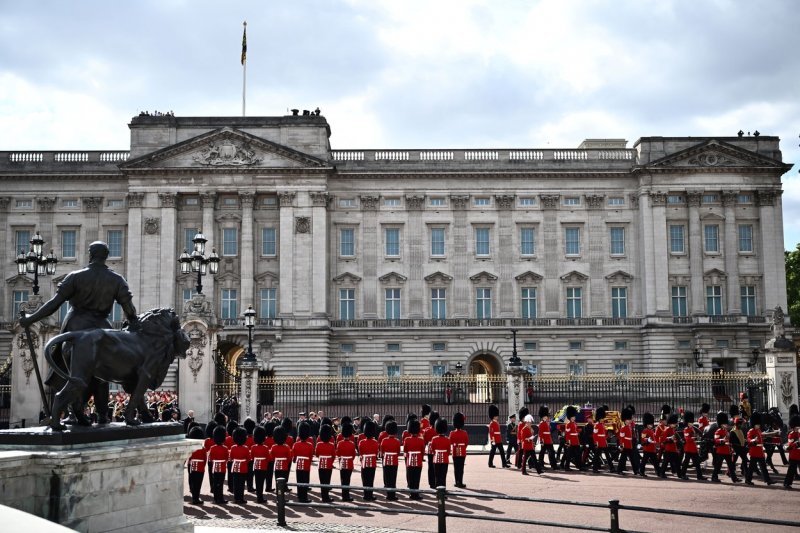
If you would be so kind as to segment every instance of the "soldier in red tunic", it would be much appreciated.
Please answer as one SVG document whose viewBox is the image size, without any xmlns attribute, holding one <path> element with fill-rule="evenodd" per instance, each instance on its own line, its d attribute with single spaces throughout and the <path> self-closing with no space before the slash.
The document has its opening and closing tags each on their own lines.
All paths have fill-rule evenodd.
<svg viewBox="0 0 800 533">
<path fill-rule="evenodd" d="M 467 488 L 463 481 L 464 468 L 469 440 L 468 434 L 464 429 L 465 417 L 462 413 L 458 412 L 453 416 L 453 429 L 449 435 L 452 448 L 454 471 L 455 487 L 460 488 Z"/>
<path fill-rule="evenodd" d="M 263 495 L 265 482 L 268 470 L 268 466 L 271 460 L 269 449 L 265 444 L 266 438 L 266 432 L 265 428 L 261 426 L 254 427 L 253 438 L 253 444 L 250 449 L 253 463 L 253 468 L 256 494 L 258 503 L 265 503 Z"/>
<path fill-rule="evenodd" d="M 352 423 L 345 424 L 343 419 L 341 436 L 344 438 L 336 444 L 336 455 L 339 461 L 340 475 L 340 484 L 346 487 L 349 487 L 352 473 L 354 466 L 354 461 L 356 454 L 356 449 L 354 441 L 352 438 L 354 429 Z M 350 496 L 349 488 L 344 488 L 342 490 L 342 500 L 348 502 L 354 501 Z"/>
<path fill-rule="evenodd" d="M 710 405 L 704 402 L 701 407 L 701 411 L 700 415 L 697 420 L 697 426 L 701 434 L 709 424 L 710 426 L 710 420 L 708 415 L 710 411 Z"/>
<path fill-rule="evenodd" d="M 432 410 L 430 405 L 426 404 L 421 405 L 420 426 L 420 431 L 423 431 L 432 426 L 432 424 L 429 418 Z"/>
<path fill-rule="evenodd" d="M 436 431 L 437 435 L 432 438 L 430 445 L 431 454 L 434 466 L 435 476 L 435 487 L 445 487 L 450 456 L 451 442 L 447 435 L 448 431 L 448 424 L 446 419 L 440 418 L 436 420 Z"/>
<path fill-rule="evenodd" d="M 421 433 L 426 445 L 426 452 L 428 459 L 428 467 L 427 471 L 429 488 L 436 489 L 436 481 L 434 464 L 433 459 L 433 453 L 430 447 L 430 442 L 437 434 L 435 427 L 435 425 L 439 418 L 439 413 L 436 411 L 432 411 L 429 416 L 430 426 Z"/>
<path fill-rule="evenodd" d="M 207 457 L 207 453 L 204 446 L 198 446 L 192 453 L 187 463 L 189 487 L 192 498 L 192 503 L 196 505 L 202 505 L 203 503 L 200 497 L 201 486 L 204 475 Z M 201 441 L 205 439 L 203 431 L 200 427 L 194 427 L 189 432 L 187 438 Z"/>
<path fill-rule="evenodd" d="M 517 427 L 516 436 L 516 447 L 514 467 L 521 468 L 521 463 L 523 455 L 522 446 L 522 440 Z M 524 420 L 527 415 L 530 414 L 528 408 L 523 406 L 518 412 L 518 418 L 520 426 L 524 423 Z M 507 451 L 507 456 L 509 455 Z"/>
<path fill-rule="evenodd" d="M 533 430 L 534 418 L 529 414 L 524 417 L 522 426 L 517 430 L 521 440 L 521 448 L 523 455 L 521 461 L 522 475 L 528 475 L 527 468 L 532 462 L 537 472 L 540 476 L 543 472 L 542 467 L 535 457 L 535 438 Z"/>
<path fill-rule="evenodd" d="M 678 416 L 675 412 L 668 416 L 667 423 L 667 427 L 662 434 L 663 460 L 662 458 L 660 477 L 666 478 L 666 470 L 668 464 L 677 477 L 681 477 L 680 460 L 678 445 L 678 432 L 677 434 Z"/>
<path fill-rule="evenodd" d="M 273 431 L 273 444 L 270 450 L 270 454 L 273 460 L 273 467 L 276 484 L 278 479 L 284 479 L 288 482 L 289 471 L 292 458 L 291 448 L 286 444 L 287 440 L 287 436 L 286 431 L 282 425 L 277 425 Z"/>
<path fill-rule="evenodd" d="M 565 424 L 565 435 L 567 448 L 564 462 L 565 464 L 565 471 L 570 471 L 570 461 L 580 470 L 584 470 L 581 458 L 580 437 L 578 427 L 576 422 L 577 410 L 573 405 L 567 406 L 566 414 L 567 420 Z"/>
<path fill-rule="evenodd" d="M 745 473 L 745 482 L 749 485 L 753 484 L 752 478 L 756 467 L 761 471 L 764 481 L 769 485 L 773 484 L 768 473 L 765 459 L 764 440 L 761 428 L 761 413 L 755 412 L 751 414 L 750 421 L 751 429 L 747 432 L 746 440 L 750 457 L 747 470 Z"/>
<path fill-rule="evenodd" d="M 696 471 L 697 480 L 703 480 L 707 479 L 702 474 L 698 444 L 698 439 L 702 438 L 702 434 L 698 428 L 694 426 L 694 413 L 688 410 L 684 414 L 684 421 L 687 426 L 683 429 L 684 443 L 684 458 L 681 467 L 681 477 L 688 480 L 687 473 L 690 460 Z"/>
<path fill-rule="evenodd" d="M 630 460 L 633 472 L 636 473 L 640 471 L 639 456 L 634 446 L 634 436 L 633 413 L 631 409 L 627 407 L 622 409 L 620 415 L 623 425 L 619 431 L 619 444 L 621 452 L 617 468 L 617 474 L 625 474 L 626 461 Z"/>
<path fill-rule="evenodd" d="M 214 430 L 217 426 L 217 423 L 212 420 L 207 423 L 205 430 L 205 434 L 206 438 L 204 442 L 204 449 L 206 453 L 206 458 L 207 458 L 209 449 L 214 445 L 213 434 Z M 209 473 L 208 480 L 209 478 L 209 490 L 213 495 L 213 484 L 211 472 L 212 472 L 211 465 L 209 461 L 207 460 L 207 465 Z"/>
<path fill-rule="evenodd" d="M 256 422 L 249 417 L 247 417 L 244 421 L 242 425 L 247 432 L 247 439 L 245 444 L 249 449 L 254 445 L 253 432 L 256 426 Z M 247 492 L 255 492 L 254 483 L 254 475 L 253 462 L 251 458 L 248 470 L 247 481 Z"/>
<path fill-rule="evenodd" d="M 729 474 L 733 482 L 738 482 L 739 480 L 736 476 L 731 456 L 732 452 L 729 440 L 729 435 L 727 427 L 729 421 L 727 413 L 719 412 L 716 417 L 718 428 L 714 435 L 715 454 L 713 464 L 712 482 L 720 482 L 718 475 L 721 469 L 722 462 L 725 461 L 729 470 Z"/>
<path fill-rule="evenodd" d="M 246 446 L 247 432 L 243 427 L 237 427 L 233 432 L 232 438 L 234 443 L 230 450 L 230 455 L 231 469 L 229 476 L 233 483 L 234 502 L 240 504 L 244 504 L 244 489 L 248 474 L 248 469 L 250 458 L 250 449 Z"/>
<path fill-rule="evenodd" d="M 425 440 L 419 435 L 421 423 L 417 420 L 413 418 L 408 424 L 408 431 L 409 435 L 403 441 L 403 449 L 405 456 L 406 472 L 408 488 L 412 490 L 418 490 L 420 482 L 425 446 Z M 412 492 L 410 496 L 411 500 L 421 500 L 422 496 L 417 492 Z"/>
<path fill-rule="evenodd" d="M 234 444 L 233 437 L 233 431 L 239 427 L 237 421 L 231 420 L 225 425 L 226 432 L 225 445 L 228 449 L 229 453 Z M 232 463 L 229 458 L 227 466 L 227 488 L 229 493 L 233 493 L 234 491 L 232 471 Z"/>
<path fill-rule="evenodd" d="M 311 435 L 311 427 L 308 422 L 304 421 L 298 424 L 298 438 L 292 447 L 292 455 L 293 459 L 296 464 L 296 482 L 300 484 L 306 484 L 310 482 L 310 472 L 312 460 L 314 453 L 314 444 Z M 309 487 L 298 487 L 298 502 L 309 503 L 308 495 Z"/>
<path fill-rule="evenodd" d="M 214 497 L 214 502 L 218 504 L 223 505 L 227 503 L 223 496 L 223 488 L 229 455 L 228 448 L 224 446 L 226 435 L 225 427 L 217 426 L 213 432 L 213 439 L 215 444 L 210 447 L 208 454 L 208 461 L 210 465 L 212 482 L 212 493 Z"/>
<path fill-rule="evenodd" d="M 270 453 L 266 468 L 265 479 L 265 492 L 273 492 L 274 464 L 274 460 Z M 264 424 L 264 428 L 266 435 L 264 443 L 265 447 L 270 451 L 274 443 L 274 430 L 276 426 L 275 422 L 270 420 Z"/>
<path fill-rule="evenodd" d="M 365 438 L 358 443 L 358 450 L 361 462 L 361 472 L 362 486 L 373 488 L 376 469 L 379 446 L 376 438 L 378 433 L 378 426 L 374 421 L 368 420 L 364 427 L 364 432 Z M 376 501 L 372 491 L 365 488 L 364 493 L 364 500 L 369 501 Z"/>
<path fill-rule="evenodd" d="M 790 419 L 790 430 L 787 437 L 787 449 L 789 452 L 789 466 L 783 484 L 786 489 L 790 489 L 794 480 L 798 475 L 798 471 L 800 468 L 800 415 L 793 415 Z"/>
<path fill-rule="evenodd" d="M 489 405 L 489 416 L 490 422 L 488 426 L 488 434 L 489 442 L 491 446 L 488 461 L 489 468 L 495 468 L 494 463 L 494 457 L 496 452 L 498 452 L 501 459 L 503 469 L 504 468 L 508 468 L 509 464 L 506 460 L 502 442 L 502 435 L 500 429 L 500 425 L 498 420 L 499 416 L 499 408 L 495 405 Z"/>
<path fill-rule="evenodd" d="M 324 424 L 320 427 L 319 438 L 316 445 L 315 451 L 318 461 L 318 472 L 320 483 L 324 485 L 330 484 L 335 456 L 335 445 L 333 441 L 333 429 L 329 424 Z M 333 499 L 330 496 L 330 488 L 321 488 L 321 500 L 326 503 L 332 503 Z"/>
<path fill-rule="evenodd" d="M 596 474 L 602 465 L 601 454 L 605 456 L 610 473 L 613 473 L 613 460 L 608 445 L 607 429 L 603 422 L 606 416 L 607 411 L 605 407 L 598 407 L 595 413 L 595 422 L 593 428 L 593 437 L 595 448 L 593 463 L 593 470 Z"/>
<path fill-rule="evenodd" d="M 337 443 L 343 440 L 349 440 L 355 444 L 356 442 L 355 436 L 353 434 L 353 423 L 351 417 L 347 416 L 341 417 L 340 425 L 340 429 L 347 425 L 351 426 L 351 431 L 348 437 L 345 437 L 344 432 L 340 431 L 336 438 L 336 443 Z"/>
<path fill-rule="evenodd" d="M 543 468 L 544 464 L 544 455 L 547 451 L 550 466 L 552 470 L 558 470 L 558 465 L 555 456 L 551 431 L 549 408 L 545 405 L 541 405 L 539 411 L 540 422 L 538 426 L 538 437 L 540 445 L 540 450 L 538 462 Z"/>
<path fill-rule="evenodd" d="M 379 449 L 382 459 L 384 488 L 391 489 L 396 488 L 396 481 L 401 444 L 397 437 L 398 428 L 395 420 L 391 420 L 386 423 L 385 427 L 386 437 L 379 442 Z M 396 491 L 389 490 L 386 497 L 390 501 L 397 501 Z"/>
<path fill-rule="evenodd" d="M 408 413 L 407 418 L 405 425 L 403 429 L 402 435 L 400 439 L 401 444 L 401 446 L 406 437 L 410 436 L 410 434 L 408 430 L 408 424 L 413 420 L 418 420 L 417 415 L 413 413 Z"/>
<path fill-rule="evenodd" d="M 642 417 L 643 427 L 640 437 L 640 441 L 642 448 L 642 459 L 640 464 L 639 475 L 646 478 L 646 467 L 648 463 L 652 464 L 656 475 L 660 476 L 660 471 L 657 456 L 657 442 L 654 427 L 654 417 L 650 412 L 645 412 Z"/>
</svg>

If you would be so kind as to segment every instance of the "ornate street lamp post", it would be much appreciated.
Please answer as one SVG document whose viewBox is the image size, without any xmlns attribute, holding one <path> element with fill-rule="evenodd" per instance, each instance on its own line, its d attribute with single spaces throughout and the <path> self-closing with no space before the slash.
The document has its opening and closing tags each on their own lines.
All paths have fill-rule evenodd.
<svg viewBox="0 0 800 533">
<path fill-rule="evenodd" d="M 178 259 L 182 274 L 188 274 L 191 272 L 197 272 L 197 282 L 196 289 L 198 294 L 202 294 L 202 276 L 207 274 L 216 275 L 218 272 L 220 259 L 214 248 L 208 257 L 205 256 L 205 245 L 207 240 L 202 233 L 197 233 L 192 240 L 194 244 L 193 252 L 190 255 L 186 249 Z"/>
<path fill-rule="evenodd" d="M 696 348 L 692 351 L 695 363 L 698 368 L 703 368 L 702 357 L 702 353 L 701 349 L 697 348 Z"/>
<path fill-rule="evenodd" d="M 248 350 L 244 357 L 243 362 L 251 363 L 256 362 L 256 358 L 252 350 L 252 333 L 255 326 L 255 319 L 256 313 L 251 304 L 244 313 L 244 324 L 248 330 Z"/>
<path fill-rule="evenodd" d="M 522 362 L 518 355 L 517 349 L 516 336 L 518 330 L 514 329 L 511 329 L 512 336 L 513 340 L 512 355 L 509 361 L 509 366 L 514 367 L 522 367 Z"/>
<path fill-rule="evenodd" d="M 29 273 L 34 275 L 33 294 L 38 296 L 39 288 L 38 280 L 39 276 L 54 275 L 56 271 L 56 266 L 58 261 L 54 254 L 52 248 L 46 257 L 43 253 L 43 246 L 44 242 L 38 230 L 30 241 L 31 246 L 30 250 L 27 254 L 21 249 L 15 261 L 16 262 L 19 276 Z"/>
</svg>

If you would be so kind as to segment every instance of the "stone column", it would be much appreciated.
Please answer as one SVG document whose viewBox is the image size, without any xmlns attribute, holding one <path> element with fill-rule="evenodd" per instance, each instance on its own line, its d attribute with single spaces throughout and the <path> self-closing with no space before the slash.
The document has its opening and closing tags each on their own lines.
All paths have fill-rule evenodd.
<svg viewBox="0 0 800 533">
<path fill-rule="evenodd" d="M 702 230 L 699 214 L 699 208 L 701 204 L 702 192 L 698 191 L 688 191 L 687 196 L 687 202 L 689 211 L 688 246 L 690 273 L 690 289 L 691 315 L 706 315 L 704 288 L 703 253 Z"/>
<path fill-rule="evenodd" d="M 423 318 L 425 307 L 425 284 L 423 278 L 423 265 L 426 259 L 426 247 L 428 242 L 422 214 L 425 203 L 425 194 L 409 195 L 405 196 L 408 215 L 408 229 L 406 235 L 406 241 L 409 245 L 409 257 L 407 262 L 409 270 L 408 292 L 409 308 L 408 318 Z"/>
<path fill-rule="evenodd" d="M 777 306 L 785 309 L 786 301 L 785 268 L 782 219 L 780 215 L 780 209 L 776 208 L 776 201 L 781 191 L 767 190 L 759 190 L 757 195 L 758 207 L 759 205 L 761 257 L 763 272 L 763 279 L 770 282 L 764 284 L 764 294 L 763 303 L 764 309 L 771 309 Z"/>
<path fill-rule="evenodd" d="M 279 273 L 280 285 L 278 307 L 278 315 L 282 317 L 291 317 L 294 313 L 294 270 L 295 266 L 294 255 L 294 202 L 296 194 L 294 191 L 279 191 L 280 215 L 279 229 L 280 263 Z"/>
<path fill-rule="evenodd" d="M 656 312 L 655 275 L 654 237 L 651 199 L 647 191 L 642 191 L 640 194 L 639 224 L 641 229 L 641 239 L 643 251 L 641 255 L 642 277 L 642 283 L 644 290 L 644 308 L 645 316 L 655 316 Z"/>
<path fill-rule="evenodd" d="M 368 319 L 378 318 L 378 294 L 377 267 L 379 254 L 381 250 L 381 237 L 378 232 L 377 221 L 377 210 L 380 196 L 374 195 L 360 195 L 360 205 L 363 213 L 362 222 L 361 256 L 363 257 L 363 281 L 362 286 L 363 318 Z"/>
<path fill-rule="evenodd" d="M 0 243 L 4 243 L 8 242 L 8 236 L 9 230 L 7 213 L 11 198 L 6 196 L 0 196 Z M 7 265 L 15 260 L 18 250 L 14 250 L 14 245 L 9 247 L 5 246 L 0 246 L 0 264 Z M 8 321 L 10 322 L 17 319 L 8 315 L 11 306 L 7 302 L 5 296 L 8 291 L 4 288 L 0 288 L 0 321 L 3 321 L 3 317 L 8 316 Z"/>
<path fill-rule="evenodd" d="M 765 346 L 765 360 L 767 374 L 773 384 L 769 390 L 769 407 L 777 407 L 780 411 L 785 421 L 788 416 L 790 406 L 798 403 L 798 385 L 796 351 L 793 342 L 786 338 L 784 328 L 784 314 L 781 308 L 777 307 L 773 312 L 773 338 L 768 341 Z"/>
<path fill-rule="evenodd" d="M 466 210 L 470 199 L 469 195 L 451 195 L 450 199 L 453 212 L 453 226 L 452 230 L 453 240 L 453 258 L 452 262 L 453 274 L 453 294 L 450 300 L 453 310 L 451 317 L 456 318 L 468 318 L 469 314 L 471 298 L 470 291 L 471 287 L 468 268 L 469 262 L 467 240 L 471 238 L 467 224 Z"/>
<path fill-rule="evenodd" d="M 243 192 L 238 193 L 241 204 L 242 211 L 241 248 L 241 261 L 240 298 L 242 311 L 246 310 L 254 302 L 254 243 L 253 208 L 254 196 L 252 192 Z"/>
<path fill-rule="evenodd" d="M 650 195 L 652 208 L 651 212 L 653 232 L 653 239 L 654 268 L 653 275 L 655 283 L 655 309 L 657 315 L 667 316 L 671 314 L 670 307 L 670 298 L 668 274 L 668 259 L 666 235 L 666 200 L 667 194 L 658 192 Z"/>
<path fill-rule="evenodd" d="M 158 194 L 161 211 L 160 268 L 160 287 L 157 306 L 162 307 L 172 307 L 174 301 L 175 281 L 177 271 L 176 252 L 176 228 L 177 224 L 176 203 L 177 194 L 169 192 Z"/>
<path fill-rule="evenodd" d="M 179 396 L 180 404 L 184 412 L 190 409 L 194 410 L 196 420 L 203 422 L 211 420 L 216 411 L 213 401 L 212 387 L 215 377 L 215 371 L 212 355 L 216 348 L 217 320 L 209 300 L 205 294 L 196 294 L 185 304 L 181 318 L 182 326 L 190 338 L 190 347 L 185 358 L 179 359 Z"/>
<path fill-rule="evenodd" d="M 312 275 L 312 296 L 311 308 L 312 316 L 319 317 L 328 317 L 327 301 L 329 272 L 327 261 L 316 260 L 313 256 L 315 250 L 328 250 L 328 218 L 327 209 L 331 199 L 330 195 L 326 192 L 310 192 L 312 207 L 312 248 L 309 252 L 312 257 L 311 261 Z"/>
<path fill-rule="evenodd" d="M 586 254 L 589 264 L 589 270 L 590 284 L 588 293 L 590 306 L 589 317 L 605 317 L 611 315 L 610 300 L 605 275 L 609 273 L 604 271 L 605 265 L 605 258 L 611 251 L 605 247 L 610 245 L 610 240 L 608 236 L 609 228 L 603 223 L 605 202 L 605 195 L 592 194 L 584 196 L 588 210 L 588 221 L 586 245 Z"/>
<path fill-rule="evenodd" d="M 496 253 L 500 265 L 499 288 L 499 318 L 512 318 L 519 315 L 515 312 L 514 295 L 513 267 L 515 259 L 519 257 L 519 250 L 514 248 L 513 241 L 514 230 L 512 216 L 512 211 L 514 207 L 515 195 L 510 194 L 495 195 L 496 206 L 499 211 L 499 248 Z"/>
<path fill-rule="evenodd" d="M 740 288 L 738 268 L 738 240 L 736 218 L 734 209 L 737 199 L 738 193 L 735 191 L 722 191 L 722 203 L 724 207 L 725 224 L 724 229 L 724 243 L 725 267 L 727 278 L 726 292 L 727 314 L 736 315 L 741 314 L 741 307 Z"/>
<path fill-rule="evenodd" d="M 140 192 L 132 192 L 127 195 L 128 216 L 127 235 L 127 249 L 126 268 L 127 280 L 133 296 L 133 302 L 138 311 L 141 309 L 142 294 L 141 287 L 141 258 L 144 251 L 142 248 L 142 207 L 144 194 Z"/>
<path fill-rule="evenodd" d="M 559 277 L 559 268 L 560 258 L 564 258 L 564 250 L 559 248 L 559 228 L 557 216 L 557 210 L 559 203 L 560 195 L 540 195 L 541 206 L 543 210 L 542 239 L 544 254 L 544 292 L 545 310 L 544 317 L 549 318 L 558 318 L 561 314 L 560 308 L 561 292 L 561 283 Z"/>
<path fill-rule="evenodd" d="M 214 213 L 215 207 L 216 193 L 212 192 L 202 193 L 200 195 L 203 208 L 202 219 L 202 227 L 198 229 L 207 238 L 206 249 L 206 256 L 210 251 L 215 249 L 215 243 L 216 229 Z M 208 275 L 203 277 L 202 283 L 204 293 L 208 295 L 214 301 L 216 296 L 214 285 L 215 281 L 214 276 Z"/>
<path fill-rule="evenodd" d="M 243 420 L 248 417 L 258 422 L 258 376 L 259 364 L 257 360 L 251 361 L 245 361 L 242 356 L 238 361 L 238 366 L 240 374 L 240 387 L 239 391 L 240 407 L 240 419 Z"/>
</svg>

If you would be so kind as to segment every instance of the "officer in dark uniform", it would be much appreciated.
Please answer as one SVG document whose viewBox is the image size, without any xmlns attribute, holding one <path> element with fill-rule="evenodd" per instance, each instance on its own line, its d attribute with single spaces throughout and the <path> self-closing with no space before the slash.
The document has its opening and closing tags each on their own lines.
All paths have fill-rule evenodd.
<svg viewBox="0 0 800 533">
<path fill-rule="evenodd" d="M 56 312 L 64 302 L 69 302 L 70 307 L 61 328 L 61 333 L 88 329 L 101 328 L 109 329 L 113 326 L 108 319 L 115 302 L 119 303 L 129 322 L 132 330 L 138 328 L 138 319 L 128 284 L 123 277 L 107 267 L 105 263 L 109 253 L 108 245 L 101 241 L 95 241 L 89 245 L 89 265 L 85 268 L 69 273 L 59 285 L 54 296 L 33 314 L 20 319 L 20 325 L 26 327 Z M 107 383 L 94 379 L 86 391 L 84 402 L 93 394 L 97 402 L 104 405 L 107 401 L 109 388 Z M 61 357 L 58 348 L 54 351 L 54 360 L 59 362 L 63 359 L 68 365 L 71 355 L 71 343 L 65 343 L 60 349 Z M 65 381 L 51 370 L 45 383 L 57 391 L 65 386 Z M 73 413 L 80 424 L 91 425 L 91 421 L 83 414 L 82 406 L 73 403 Z M 98 423 L 107 423 L 107 413 L 100 409 Z"/>
</svg>

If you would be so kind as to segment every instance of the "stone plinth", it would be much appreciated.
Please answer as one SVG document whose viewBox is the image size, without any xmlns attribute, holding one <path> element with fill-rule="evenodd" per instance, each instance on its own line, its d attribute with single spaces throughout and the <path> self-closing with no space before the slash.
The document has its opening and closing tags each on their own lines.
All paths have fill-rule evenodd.
<svg viewBox="0 0 800 533">
<path fill-rule="evenodd" d="M 183 515 L 183 496 L 184 462 L 196 444 L 173 432 L 173 424 L 168 424 L 164 435 L 136 438 L 135 430 L 119 440 L 104 442 L 78 442 L 71 444 L 42 444 L 38 445 L 0 444 L 0 503 L 44 518 L 81 532 L 141 532 L 172 531 L 191 532 L 194 528 Z M 94 428 L 75 431 L 75 435 L 93 433 L 125 431 L 125 427 L 112 425 L 108 428 Z M 142 426 L 143 434 L 150 433 L 160 424 Z M 43 437 L 47 437 L 49 430 L 38 428 Z M 4 436 L 14 432 L 0 432 L 0 443 Z M 38 437 L 29 435 L 32 441 Z"/>
<path fill-rule="evenodd" d="M 254 420 L 258 421 L 258 415 L 257 411 L 258 405 L 258 378 L 259 364 L 256 359 L 248 360 L 245 358 L 241 358 L 238 363 L 241 378 L 239 394 L 240 402 L 240 417 L 242 421 L 248 417 Z"/>
<path fill-rule="evenodd" d="M 798 403 L 798 381 L 796 356 L 794 344 L 783 336 L 769 341 L 765 347 L 765 361 L 767 374 L 772 381 L 772 385 L 769 390 L 769 407 L 778 407 L 784 420 L 788 420 L 790 405 Z"/>
<path fill-rule="evenodd" d="M 526 389 L 524 381 L 528 371 L 521 365 L 507 365 L 506 371 L 507 373 L 507 396 L 509 400 L 509 413 L 517 413 L 521 407 L 525 404 L 525 397 Z"/>
</svg>

